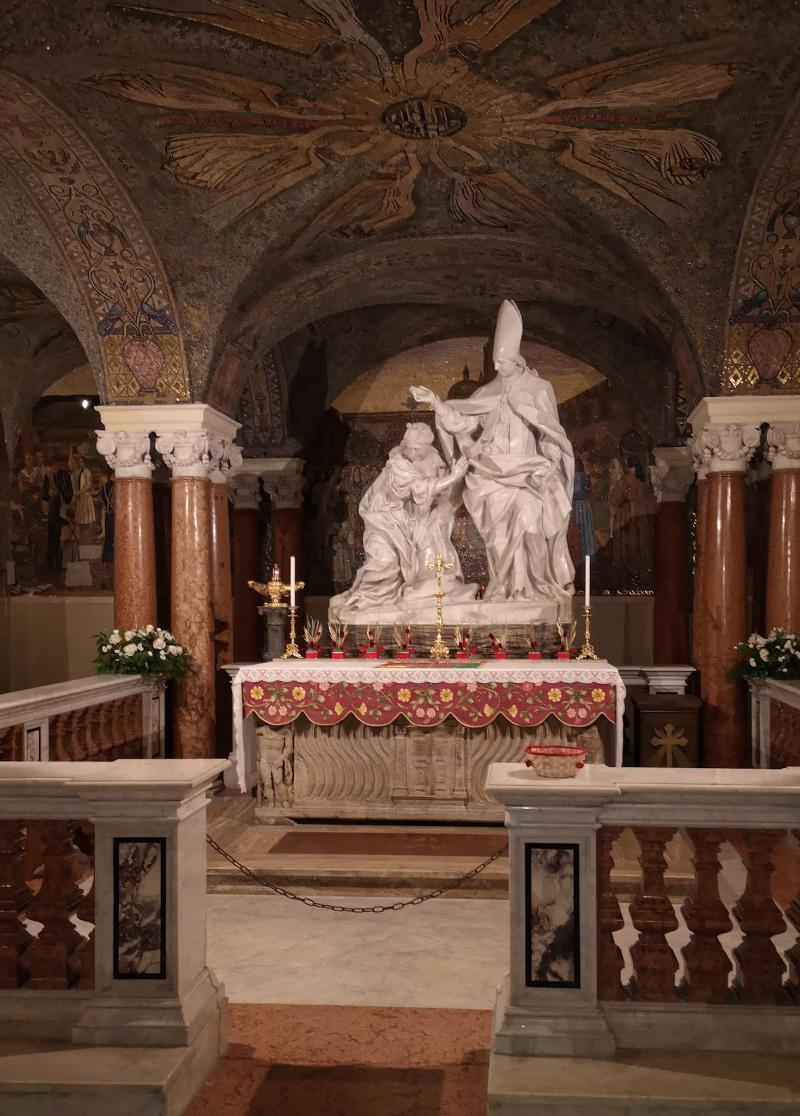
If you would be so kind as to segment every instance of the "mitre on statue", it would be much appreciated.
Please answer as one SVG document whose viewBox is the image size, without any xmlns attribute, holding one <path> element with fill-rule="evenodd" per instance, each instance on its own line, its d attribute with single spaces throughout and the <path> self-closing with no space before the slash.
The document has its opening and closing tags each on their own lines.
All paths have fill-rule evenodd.
<svg viewBox="0 0 800 1116">
<path fill-rule="evenodd" d="M 520 311 L 516 303 L 510 300 L 504 300 L 499 309 L 496 325 L 493 347 L 493 360 L 495 364 L 500 360 L 518 361 L 521 355 L 521 344 L 523 333 L 523 323 Z"/>
</svg>

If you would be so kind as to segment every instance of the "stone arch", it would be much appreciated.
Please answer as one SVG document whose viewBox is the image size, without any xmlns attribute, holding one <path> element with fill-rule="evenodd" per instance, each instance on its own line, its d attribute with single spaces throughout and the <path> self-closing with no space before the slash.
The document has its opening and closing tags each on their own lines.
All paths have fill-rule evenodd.
<svg viewBox="0 0 800 1116">
<path fill-rule="evenodd" d="M 799 94 L 783 122 L 756 179 L 749 201 L 738 245 L 729 298 L 720 382 L 722 392 L 747 392 L 767 383 L 774 389 L 800 390 L 800 183 L 800 98 Z"/>
<path fill-rule="evenodd" d="M 75 322 L 76 333 L 83 336 L 89 358 L 98 361 L 102 396 L 106 402 L 173 402 L 192 398 L 191 382 L 172 288 L 158 252 L 131 200 L 96 148 L 66 115 L 35 88 L 16 75 L 0 69 L 0 159 L 10 168 L 46 227 L 45 241 L 55 244 L 81 298 L 83 322 Z M 14 263 L 35 281 L 43 266 L 27 256 L 26 247 L 18 242 L 9 251 Z M 87 338 L 86 319 L 91 323 L 92 338 Z"/>
</svg>

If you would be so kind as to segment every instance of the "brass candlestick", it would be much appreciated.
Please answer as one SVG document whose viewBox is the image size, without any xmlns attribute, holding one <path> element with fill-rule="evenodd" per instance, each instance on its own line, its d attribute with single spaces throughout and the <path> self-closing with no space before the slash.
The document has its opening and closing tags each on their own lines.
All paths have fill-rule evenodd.
<svg viewBox="0 0 800 1116">
<path fill-rule="evenodd" d="M 576 657 L 580 660 L 598 660 L 599 658 L 594 649 L 591 642 L 591 606 L 584 606 L 584 640 L 580 654 Z"/>
<path fill-rule="evenodd" d="M 434 595 L 436 599 L 436 638 L 429 650 L 432 661 L 446 661 L 449 657 L 449 649 L 444 642 L 442 636 L 443 627 L 442 614 L 442 600 L 444 593 L 442 586 L 442 577 L 443 571 L 453 569 L 453 563 L 446 563 L 442 552 L 437 552 L 436 559 L 433 563 L 426 563 L 426 569 L 436 570 L 436 587 Z"/>
<path fill-rule="evenodd" d="M 301 658 L 300 651 L 296 641 L 296 619 L 298 610 L 296 605 L 289 605 L 289 641 L 282 656 L 283 659 L 294 658 Z M 304 582 L 296 582 L 295 589 L 304 587 Z"/>
</svg>

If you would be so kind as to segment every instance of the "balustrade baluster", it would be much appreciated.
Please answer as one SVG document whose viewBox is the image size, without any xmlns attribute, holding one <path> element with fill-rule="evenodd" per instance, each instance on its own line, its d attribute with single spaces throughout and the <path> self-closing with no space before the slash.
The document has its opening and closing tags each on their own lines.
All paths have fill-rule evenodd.
<svg viewBox="0 0 800 1116">
<path fill-rule="evenodd" d="M 58 713 L 50 716 L 49 727 L 49 737 L 50 759 L 58 761 L 63 761 L 69 758 L 66 753 L 64 741 L 67 714 L 62 713 Z"/>
<path fill-rule="evenodd" d="M 82 744 L 82 732 L 85 715 L 85 709 L 76 709 L 67 715 L 67 725 L 65 735 L 65 758 L 71 761 L 81 761 L 87 759 Z"/>
<path fill-rule="evenodd" d="M 622 827 L 602 827 L 597 834 L 598 938 L 597 950 L 598 960 L 597 993 L 599 999 L 608 1000 L 623 999 L 625 995 L 621 980 L 621 973 L 624 967 L 623 955 L 613 938 L 613 932 L 625 926 L 619 902 L 611 887 L 611 874 L 613 866 L 613 843 L 622 832 Z"/>
<path fill-rule="evenodd" d="M 712 1003 L 727 1003 L 730 998 L 728 981 L 731 965 L 718 937 L 728 932 L 733 925 L 719 893 L 718 878 L 720 868 L 719 850 L 725 836 L 720 831 L 694 827 L 686 832 L 692 843 L 695 874 L 694 890 L 683 905 L 683 917 L 693 937 L 683 950 L 686 967 L 686 976 L 681 990 L 688 1000 Z"/>
<path fill-rule="evenodd" d="M 116 699 L 110 703 L 110 746 L 112 759 L 114 758 L 122 732 L 121 725 L 122 721 L 121 714 L 121 699 Z"/>
<path fill-rule="evenodd" d="M 97 739 L 97 706 L 88 706 L 86 710 L 84 737 L 84 741 L 87 759 L 94 760 L 101 758 L 100 754 L 100 750 Z"/>
<path fill-rule="evenodd" d="M 678 921 L 667 893 L 664 876 L 666 868 L 665 845 L 676 830 L 666 828 L 645 827 L 634 830 L 641 849 L 642 880 L 630 908 L 633 924 L 641 934 L 631 953 L 634 969 L 632 985 L 636 999 L 643 1001 L 667 1001 L 676 998 L 675 974 L 678 967 L 678 961 L 666 938 L 667 933 L 677 928 Z"/>
<path fill-rule="evenodd" d="M 745 938 L 734 951 L 738 969 L 736 985 L 742 1003 L 759 1004 L 784 1002 L 785 996 L 782 985 L 784 966 L 782 958 L 770 938 L 784 930 L 784 918 L 772 895 L 773 848 L 785 836 L 781 830 L 749 830 L 742 833 L 745 849 L 743 858 L 747 873 L 746 885 L 734 911 Z"/>
<path fill-rule="evenodd" d="M 28 970 L 24 954 L 33 939 L 21 919 L 21 915 L 30 901 L 31 893 L 25 883 L 23 869 L 25 830 L 23 821 L 0 820 L 0 988 L 17 988 L 23 983 Z"/>
<path fill-rule="evenodd" d="M 44 845 L 44 868 L 41 887 L 28 906 L 28 917 L 44 924 L 40 933 L 25 953 L 31 972 L 26 986 L 35 989 L 66 989 L 75 982 L 78 972 L 73 962 L 73 954 L 83 939 L 69 919 L 83 897 L 75 882 L 73 863 L 74 850 L 73 841 L 74 821 L 45 821 L 42 826 Z"/>
<path fill-rule="evenodd" d="M 24 757 L 24 725 L 14 725 L 0 729 L 0 761 L 21 761 Z"/>
<path fill-rule="evenodd" d="M 26 828 L 26 837 L 24 846 L 23 867 L 23 878 L 26 882 L 34 879 L 43 862 L 44 849 L 43 832 L 43 821 L 27 821 Z"/>
</svg>

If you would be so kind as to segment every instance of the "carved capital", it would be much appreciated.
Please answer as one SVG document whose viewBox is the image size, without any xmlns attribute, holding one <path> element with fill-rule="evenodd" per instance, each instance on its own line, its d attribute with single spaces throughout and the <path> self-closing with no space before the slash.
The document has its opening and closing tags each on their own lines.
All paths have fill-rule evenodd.
<svg viewBox="0 0 800 1116">
<path fill-rule="evenodd" d="M 96 432 L 98 453 L 104 457 L 117 478 L 135 477 L 134 478 L 150 479 L 154 465 L 150 456 L 150 434 L 140 432 L 134 433 L 119 430 L 113 431 L 101 430 Z"/>
<path fill-rule="evenodd" d="M 692 465 L 693 451 L 687 446 L 656 447 L 653 452 L 656 464 L 650 468 L 650 478 L 658 503 L 670 501 L 684 502 L 694 478 L 694 471 Z"/>
<path fill-rule="evenodd" d="M 298 460 L 296 467 L 278 472 L 262 472 L 261 477 L 266 491 L 269 495 L 274 509 L 280 509 L 293 508 L 297 509 L 302 508 L 305 485 L 305 479 L 302 474 L 303 461 Z"/>
<path fill-rule="evenodd" d="M 800 422 L 773 422 L 767 430 L 768 456 L 774 470 L 783 469 L 800 469 Z"/>
<path fill-rule="evenodd" d="M 208 439 L 209 451 L 211 459 L 210 466 L 210 478 L 213 483 L 225 484 L 230 476 L 234 475 L 241 466 L 243 458 L 241 449 L 236 444 L 217 434 L 209 434 Z"/>
<path fill-rule="evenodd" d="M 760 441 L 760 426 L 752 424 L 732 423 L 708 423 L 703 428 L 700 436 L 702 449 L 701 454 L 703 462 L 707 464 L 709 472 L 745 472 L 754 452 Z"/>
<path fill-rule="evenodd" d="M 156 449 L 162 456 L 165 463 L 171 470 L 174 477 L 195 477 L 208 478 L 212 467 L 212 461 L 209 445 L 209 435 L 204 431 L 173 430 L 158 433 L 156 440 Z"/>
<path fill-rule="evenodd" d="M 229 479 L 229 486 L 235 510 L 258 510 L 260 501 L 259 486 L 259 480 L 256 475 L 247 473 L 239 473 L 233 478 Z"/>
</svg>

